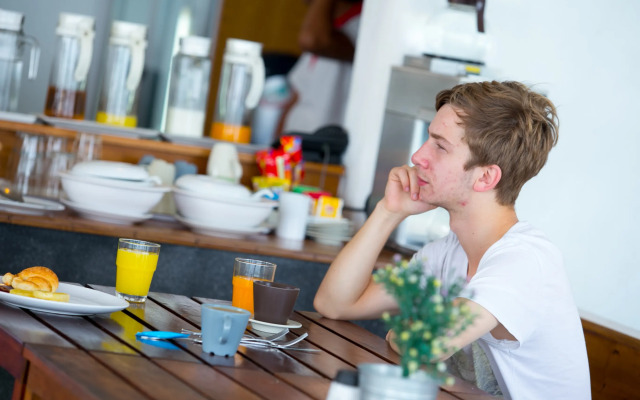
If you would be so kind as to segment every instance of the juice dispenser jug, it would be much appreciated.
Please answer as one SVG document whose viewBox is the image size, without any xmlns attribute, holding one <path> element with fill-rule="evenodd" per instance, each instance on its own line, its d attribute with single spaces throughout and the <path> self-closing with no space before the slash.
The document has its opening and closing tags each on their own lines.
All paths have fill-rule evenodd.
<svg viewBox="0 0 640 400">
<path fill-rule="evenodd" d="M 211 135 L 214 139 L 224 140 L 239 143 L 249 143 L 251 136 L 251 111 L 256 107 L 263 91 L 265 76 L 264 64 L 261 56 L 262 44 L 255 42 L 237 39 L 228 39 L 227 41 L 224 55 L 214 119 Z"/>
<path fill-rule="evenodd" d="M 137 112 L 138 90 L 143 70 L 146 44 L 146 26 L 122 21 L 114 21 L 112 25 L 108 54 L 107 66 L 96 118 L 96 122 L 128 127 L 137 127 Z"/>
<path fill-rule="evenodd" d="M 24 46 L 27 45 L 31 46 L 28 74 L 28 78 L 32 80 L 36 78 L 38 67 L 40 51 L 37 43 L 35 39 L 29 36 L 24 35 L 22 29 L 24 18 L 23 14 L 16 12 L 0 9 L 0 111 L 8 111 L 12 112 L 17 111 L 20 86 L 22 76 L 23 56 Z"/>
<path fill-rule="evenodd" d="M 92 58 L 95 21 L 93 17 L 68 13 L 60 13 L 56 34 L 58 35 L 57 48 L 52 66 L 50 81 L 45 106 L 45 115 L 56 117 L 78 119 L 84 119 L 86 96 L 85 92 L 88 73 Z"/>
<path fill-rule="evenodd" d="M 202 137 L 206 111 L 206 107 L 211 67 L 211 60 L 209 59 L 210 39 L 205 37 L 190 36 L 180 39 L 180 49 L 173 59 L 170 79 L 168 105 L 166 116 L 165 133 L 191 137 Z"/>
</svg>

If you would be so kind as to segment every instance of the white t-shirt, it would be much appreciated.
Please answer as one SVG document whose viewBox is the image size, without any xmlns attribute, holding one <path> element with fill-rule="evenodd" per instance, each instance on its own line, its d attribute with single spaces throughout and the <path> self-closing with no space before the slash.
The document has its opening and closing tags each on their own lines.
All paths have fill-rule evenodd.
<svg viewBox="0 0 640 400">
<path fill-rule="evenodd" d="M 350 87 L 352 68 L 352 63 L 315 55 L 311 53 L 303 53 L 288 75 L 289 82 L 299 96 L 297 101 L 288 113 L 284 125 L 284 133 L 291 132 L 314 133 L 318 128 L 328 125 L 343 125 L 345 109 Z M 339 29 L 356 44 L 360 16 L 356 15 L 344 23 Z"/>
<path fill-rule="evenodd" d="M 548 240 L 542 232 L 523 222 L 518 222 L 497 242 L 490 247 L 481 259 L 477 272 L 468 283 L 469 298 L 489 311 L 518 341 L 496 340 L 489 332 L 477 342 L 486 354 L 504 397 L 508 399 L 591 399 L 589 370 L 585 342 L 580 319 L 573 298 L 559 249 Z M 426 245 L 413 257 L 425 260 L 425 270 L 439 277 L 445 284 L 453 279 L 466 276 L 468 259 L 455 234 L 452 232 L 444 238 Z"/>
</svg>

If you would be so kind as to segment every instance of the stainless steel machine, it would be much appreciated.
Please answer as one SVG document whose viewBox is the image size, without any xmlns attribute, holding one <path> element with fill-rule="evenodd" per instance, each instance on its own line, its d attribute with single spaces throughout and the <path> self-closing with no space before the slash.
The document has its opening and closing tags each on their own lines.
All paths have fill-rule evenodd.
<svg viewBox="0 0 640 400">
<path fill-rule="evenodd" d="M 392 67 L 379 148 L 373 189 L 367 203 L 367 212 L 372 211 L 376 204 L 383 196 L 389 172 L 392 167 L 407 164 L 412 165 L 410 157 L 427 140 L 429 123 L 435 116 L 435 97 L 439 91 L 453 87 L 467 77 L 440 74 L 430 71 L 431 57 L 406 56 L 403 65 Z M 404 249 L 416 250 L 426 243 L 449 233 L 449 215 L 444 209 L 436 209 L 426 213 L 409 217 L 396 229 L 390 239 L 390 243 Z"/>
</svg>

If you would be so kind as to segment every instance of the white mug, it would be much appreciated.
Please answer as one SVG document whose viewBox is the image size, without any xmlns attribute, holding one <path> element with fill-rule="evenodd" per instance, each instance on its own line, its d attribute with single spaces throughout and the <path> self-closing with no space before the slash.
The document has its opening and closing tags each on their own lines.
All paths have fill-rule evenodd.
<svg viewBox="0 0 640 400">
<path fill-rule="evenodd" d="M 281 192 L 279 199 L 279 216 L 276 231 L 276 235 L 281 238 L 297 240 L 304 240 L 311 201 L 309 196 L 303 194 L 288 192 Z"/>
</svg>

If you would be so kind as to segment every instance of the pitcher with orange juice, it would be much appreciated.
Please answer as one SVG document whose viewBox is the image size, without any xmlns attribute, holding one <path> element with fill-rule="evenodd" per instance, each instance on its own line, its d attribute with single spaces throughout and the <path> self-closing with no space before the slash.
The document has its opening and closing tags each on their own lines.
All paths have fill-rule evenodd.
<svg viewBox="0 0 640 400">
<path fill-rule="evenodd" d="M 258 280 L 273 282 L 275 276 L 276 264 L 264 261 L 240 258 L 235 258 L 232 286 L 233 284 L 232 306 L 250 311 L 253 316 L 253 281 Z"/>
<path fill-rule="evenodd" d="M 226 43 L 222 69 L 220 78 L 214 119 L 211 130 L 211 138 L 238 143 L 249 143 L 251 138 L 251 112 L 257 105 L 263 92 L 265 77 L 264 61 L 261 57 L 262 43 L 230 38 Z"/>
<path fill-rule="evenodd" d="M 160 248 L 160 244 L 133 239 L 120 238 L 119 240 L 116 261 L 117 270 L 115 291 L 117 296 L 131 302 L 144 302 L 147 297 L 152 279 L 157 265 Z"/>
</svg>

